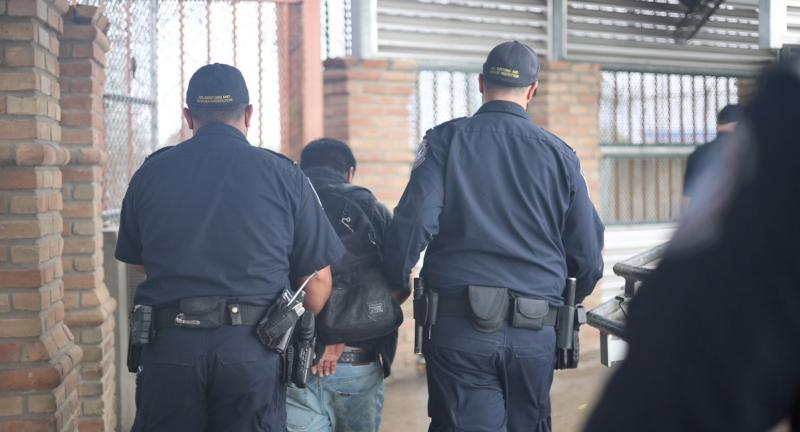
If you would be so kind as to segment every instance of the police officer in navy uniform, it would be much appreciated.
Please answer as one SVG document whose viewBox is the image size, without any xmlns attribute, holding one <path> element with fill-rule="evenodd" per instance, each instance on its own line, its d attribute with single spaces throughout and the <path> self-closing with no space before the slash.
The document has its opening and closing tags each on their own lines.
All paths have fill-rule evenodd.
<svg viewBox="0 0 800 432">
<path fill-rule="evenodd" d="M 174 147 L 160 150 L 149 157 L 133 176 L 123 202 L 116 255 L 119 260 L 141 267 L 147 278 L 136 290 L 134 304 L 153 307 L 154 340 L 143 347 L 137 380 L 137 411 L 133 431 L 282 431 L 286 429 L 285 387 L 281 380 L 282 358 L 258 342 L 254 326 L 285 287 L 301 282 L 317 271 L 306 286 L 305 306 L 315 314 L 322 309 L 331 291 L 330 265 L 345 252 L 333 230 L 307 177 L 287 158 L 249 144 L 246 137 L 253 110 L 243 76 L 238 69 L 221 63 L 201 67 L 191 78 L 187 91 L 185 118 L 194 136 Z"/>
<path fill-rule="evenodd" d="M 409 182 L 395 213 L 385 246 L 385 272 L 395 286 L 408 288 L 410 271 L 427 245 L 421 276 L 427 289 L 439 295 L 440 312 L 424 344 L 429 394 L 430 431 L 547 431 L 551 430 L 549 392 L 553 376 L 556 339 L 552 324 L 537 330 L 515 327 L 505 318 L 497 332 L 479 332 L 467 316 L 442 316 L 442 303 L 457 304 L 473 286 L 504 288 L 513 297 L 543 300 L 553 306 L 560 306 L 567 276 L 576 277 L 578 301 L 590 293 L 602 274 L 603 226 L 591 202 L 576 153 L 557 137 L 532 123 L 525 109 L 537 91 L 539 63 L 533 49 L 516 41 L 499 44 L 489 54 L 478 82 L 485 102 L 473 117 L 451 120 L 428 131 L 420 147 Z"/>
</svg>

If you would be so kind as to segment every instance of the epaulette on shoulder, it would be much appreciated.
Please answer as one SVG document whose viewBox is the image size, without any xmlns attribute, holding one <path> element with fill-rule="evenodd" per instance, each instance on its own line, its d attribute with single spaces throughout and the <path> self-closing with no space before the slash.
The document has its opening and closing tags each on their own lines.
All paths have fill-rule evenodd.
<svg viewBox="0 0 800 432">
<path fill-rule="evenodd" d="M 545 129 L 540 127 L 540 129 L 546 136 L 555 141 L 559 143 L 568 149 L 568 150 L 573 153 L 577 153 L 576 152 L 573 148 L 560 138 L 556 135 L 549 131 Z"/>
<path fill-rule="evenodd" d="M 175 147 L 174 145 L 172 146 L 166 146 L 159 149 L 155 151 L 149 155 L 145 158 L 145 161 L 147 161 L 162 153 Z"/>
<path fill-rule="evenodd" d="M 293 165 L 298 165 L 295 161 L 288 157 L 282 154 L 266 148 L 260 147 L 254 147 L 264 151 L 265 151 L 286 161 L 292 164 Z"/>
</svg>

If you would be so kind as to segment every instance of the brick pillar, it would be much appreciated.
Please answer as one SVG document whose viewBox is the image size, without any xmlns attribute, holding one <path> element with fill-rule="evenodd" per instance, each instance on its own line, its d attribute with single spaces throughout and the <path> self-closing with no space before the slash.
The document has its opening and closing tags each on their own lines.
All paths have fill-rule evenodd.
<svg viewBox="0 0 800 432">
<path fill-rule="evenodd" d="M 62 177 L 59 167 L 69 162 L 69 153 L 59 145 L 61 138 L 59 98 L 58 36 L 62 29 L 62 15 L 66 10 L 66 0 L 0 0 L 0 159 L 0 431 L 74 431 L 78 402 L 78 372 L 75 366 L 82 360 L 82 350 L 73 341 L 73 335 L 64 323 L 62 254 Z"/>
<path fill-rule="evenodd" d="M 575 150 L 579 156 L 593 202 L 599 209 L 599 170 L 601 154 L 599 148 L 599 116 L 598 112 L 602 78 L 600 66 L 595 64 L 560 61 L 544 61 L 541 66 L 539 89 L 528 110 L 536 124 L 557 135 Z"/>
<path fill-rule="evenodd" d="M 755 93 L 757 89 L 757 79 L 754 77 L 742 77 L 737 79 L 737 89 L 738 103 L 742 104 L 746 104 L 750 102 Z"/>
<path fill-rule="evenodd" d="M 279 65 L 281 121 L 281 152 L 298 161 L 303 146 L 311 140 L 321 136 L 323 129 L 322 65 L 321 59 L 320 20 L 320 0 L 303 0 L 299 2 L 277 2 L 276 13 L 278 25 L 277 36 Z"/>
<path fill-rule="evenodd" d="M 351 58 L 326 60 L 324 78 L 325 112 L 325 136 L 344 140 L 353 148 L 358 164 L 355 182 L 372 190 L 380 201 L 391 209 L 396 205 L 406 185 L 414 155 L 410 146 L 411 134 L 410 122 L 411 110 L 411 97 L 414 92 L 417 75 L 416 64 L 408 61 L 373 59 L 366 60 Z"/>
<path fill-rule="evenodd" d="M 97 7 L 81 5 L 71 8 L 63 17 L 64 31 L 61 37 L 60 61 L 62 84 L 62 144 L 71 154 L 70 164 L 62 169 L 63 179 L 63 222 L 64 252 L 63 256 L 65 320 L 74 333 L 84 353 L 83 361 L 79 366 L 79 394 L 81 408 L 78 419 L 78 430 L 84 432 L 112 430 L 116 425 L 115 405 L 114 330 L 115 299 L 110 296 L 103 277 L 102 226 L 102 165 L 105 160 L 104 106 L 102 96 L 105 80 L 106 53 L 110 47 L 106 34 L 108 21 Z"/>
<path fill-rule="evenodd" d="M 599 103 L 602 79 L 600 66 L 596 64 L 561 61 L 543 61 L 540 75 L 540 87 L 528 110 L 535 123 L 560 137 L 577 152 L 588 185 L 592 200 L 597 208 L 600 209 L 600 162 L 602 157 L 599 147 Z M 599 348 L 598 332 L 588 326 L 583 326 L 581 333 L 581 349 L 587 351 Z M 583 301 L 588 310 L 600 304 L 602 298 L 601 288 L 597 288 L 591 296 Z"/>
</svg>

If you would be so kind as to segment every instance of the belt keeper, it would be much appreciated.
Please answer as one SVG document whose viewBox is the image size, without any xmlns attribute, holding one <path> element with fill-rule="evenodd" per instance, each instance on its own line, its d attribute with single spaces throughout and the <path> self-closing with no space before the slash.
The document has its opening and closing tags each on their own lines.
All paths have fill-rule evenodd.
<svg viewBox="0 0 800 432">
<path fill-rule="evenodd" d="M 229 304 L 228 309 L 231 321 L 231 325 L 236 326 L 243 324 L 240 305 L 236 304 Z"/>
</svg>

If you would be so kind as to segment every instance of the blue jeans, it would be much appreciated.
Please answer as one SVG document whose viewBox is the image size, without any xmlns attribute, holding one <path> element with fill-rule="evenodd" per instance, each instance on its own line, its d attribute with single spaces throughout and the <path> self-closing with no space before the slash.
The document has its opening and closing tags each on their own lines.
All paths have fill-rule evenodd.
<svg viewBox="0 0 800 432">
<path fill-rule="evenodd" d="M 367 365 L 354 366 L 350 364 L 338 363 L 335 375 L 326 377 L 310 376 L 307 389 L 299 389 L 292 386 L 287 387 L 287 424 L 289 432 L 379 432 L 384 393 L 383 372 L 381 366 L 374 362 Z"/>
</svg>

